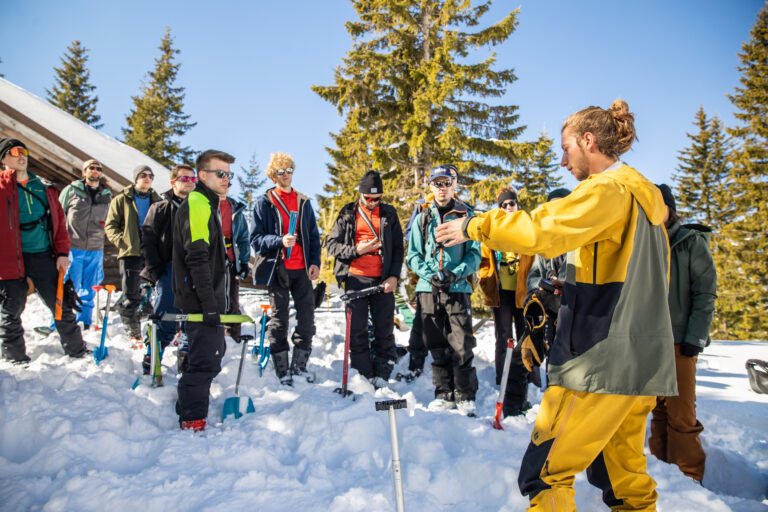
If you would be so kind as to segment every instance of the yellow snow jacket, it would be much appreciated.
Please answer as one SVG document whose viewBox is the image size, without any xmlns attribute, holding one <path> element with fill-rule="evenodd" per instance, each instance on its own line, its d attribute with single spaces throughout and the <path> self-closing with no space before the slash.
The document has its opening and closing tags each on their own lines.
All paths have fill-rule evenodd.
<svg viewBox="0 0 768 512">
<path fill-rule="evenodd" d="M 497 208 L 468 220 L 464 226 L 467 235 L 495 250 L 510 251 L 554 257 L 567 252 L 567 271 L 555 339 L 549 355 L 549 383 L 578 391 L 627 395 L 668 396 L 677 394 L 674 360 L 674 344 L 667 298 L 669 273 L 669 242 L 663 225 L 666 209 L 659 190 L 636 170 L 619 161 L 601 173 L 592 175 L 577 186 L 573 193 L 558 201 L 546 203 L 528 214 L 522 210 L 511 214 Z"/>
</svg>

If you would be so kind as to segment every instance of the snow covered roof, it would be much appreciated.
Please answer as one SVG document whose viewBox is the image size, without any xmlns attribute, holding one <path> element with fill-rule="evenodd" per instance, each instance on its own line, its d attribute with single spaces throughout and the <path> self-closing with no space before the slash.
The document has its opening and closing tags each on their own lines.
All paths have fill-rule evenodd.
<svg viewBox="0 0 768 512">
<path fill-rule="evenodd" d="M 82 163 L 91 157 L 99 160 L 105 168 L 104 174 L 110 181 L 113 188 L 118 189 L 133 182 L 133 169 L 140 164 L 148 165 L 156 176 L 152 187 L 160 193 L 170 188 L 169 170 L 141 152 L 105 134 L 56 107 L 45 100 L 0 77 L 0 135 L 13 137 L 24 141 L 30 150 L 30 169 L 47 172 L 61 181 L 67 182 L 81 177 Z M 37 165 L 36 170 L 31 167 Z"/>
</svg>

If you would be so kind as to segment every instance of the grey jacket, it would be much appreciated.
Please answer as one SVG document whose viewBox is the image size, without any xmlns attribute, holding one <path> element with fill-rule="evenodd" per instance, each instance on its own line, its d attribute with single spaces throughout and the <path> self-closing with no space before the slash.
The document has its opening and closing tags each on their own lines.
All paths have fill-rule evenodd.
<svg viewBox="0 0 768 512">
<path fill-rule="evenodd" d="M 67 230 L 70 236 L 72 249 L 95 251 L 102 251 L 104 247 L 105 232 L 104 226 L 112 196 L 112 192 L 101 183 L 93 196 L 92 196 L 83 180 L 78 180 L 65 187 L 59 195 L 59 199 L 65 215 Z"/>
</svg>

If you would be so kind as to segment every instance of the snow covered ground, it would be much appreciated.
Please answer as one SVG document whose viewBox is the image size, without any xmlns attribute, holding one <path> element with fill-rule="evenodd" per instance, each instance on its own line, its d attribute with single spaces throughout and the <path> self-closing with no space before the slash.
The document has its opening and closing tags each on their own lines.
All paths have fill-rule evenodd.
<svg viewBox="0 0 768 512">
<path fill-rule="evenodd" d="M 197 434 L 179 431 L 174 409 L 177 377 L 173 349 L 164 358 L 165 387 L 130 389 L 140 369 L 141 352 L 133 350 L 119 320 L 110 323 L 109 357 L 97 367 L 92 360 L 71 360 L 63 355 L 56 333 L 44 338 L 30 329 L 48 322 L 49 314 L 35 295 L 23 315 L 31 366 L 22 369 L 0 361 L 0 511 L 205 510 L 387 511 L 395 509 L 387 412 L 376 412 L 374 401 L 395 398 L 407 398 L 409 409 L 397 411 L 406 510 L 522 511 L 528 503 L 516 487 L 520 460 L 527 445 L 540 398 L 537 388 L 530 389 L 530 400 L 537 404 L 525 417 L 505 419 L 503 432 L 490 427 L 497 391 L 494 385 L 492 325 L 488 324 L 479 331 L 476 363 L 480 384 L 477 406 L 481 418 L 466 418 L 453 411 L 433 412 L 425 409 L 433 393 L 430 370 L 412 384 L 394 382 L 377 392 L 353 371 L 349 387 L 358 395 L 355 401 L 332 392 L 340 384 L 343 350 L 344 318 L 338 298 L 317 311 L 317 331 L 310 366 L 317 374 L 316 384 L 297 383 L 293 389 L 280 386 L 270 365 L 260 378 L 257 366 L 247 360 L 239 392 L 253 398 L 257 413 L 221 423 L 223 400 L 233 395 L 241 347 L 229 342 L 222 373 L 213 381 L 208 430 Z M 703 488 L 681 474 L 678 469 L 648 456 L 648 470 L 658 483 L 659 511 L 752 511 L 768 509 L 768 396 L 750 392 L 744 365 L 747 358 L 768 359 L 768 342 L 714 342 L 700 359 L 698 374 L 698 412 L 705 429 L 702 436 L 708 458 Z M 598 491 L 580 474 L 575 481 L 579 510 L 605 510 Z M 255 318 L 260 315 L 258 295 L 244 295 L 245 311 Z M 97 344 L 99 333 L 90 331 L 85 336 L 92 349 Z M 408 332 L 397 334 L 399 344 L 406 344 Z M 403 370 L 407 362 L 405 357 L 396 370 Z"/>
</svg>

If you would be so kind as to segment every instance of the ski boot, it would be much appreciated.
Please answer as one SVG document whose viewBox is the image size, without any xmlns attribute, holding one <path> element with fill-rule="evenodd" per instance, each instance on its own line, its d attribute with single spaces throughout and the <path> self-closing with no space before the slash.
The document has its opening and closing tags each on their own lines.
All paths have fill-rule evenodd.
<svg viewBox="0 0 768 512">
<path fill-rule="evenodd" d="M 289 386 L 293 386 L 293 381 L 289 366 L 289 354 L 287 350 L 276 353 L 272 353 L 272 357 L 275 368 L 276 374 L 281 384 Z"/>
<path fill-rule="evenodd" d="M 292 376 L 302 377 L 306 379 L 306 382 L 311 383 L 315 382 L 315 375 L 307 370 L 307 364 L 311 351 L 295 347 L 294 347 L 291 361 L 290 372 Z"/>
</svg>

